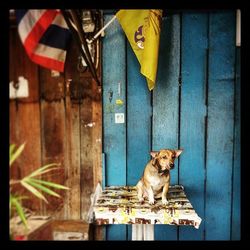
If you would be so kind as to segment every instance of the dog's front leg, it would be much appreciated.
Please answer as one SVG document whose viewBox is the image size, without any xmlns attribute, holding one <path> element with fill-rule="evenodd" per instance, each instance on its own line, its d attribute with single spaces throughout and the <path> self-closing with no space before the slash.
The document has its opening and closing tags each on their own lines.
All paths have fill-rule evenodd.
<svg viewBox="0 0 250 250">
<path fill-rule="evenodd" d="M 162 202 L 165 206 L 166 204 L 167 206 L 168 202 L 166 198 L 169 187 L 169 182 L 168 182 L 164 185 L 162 193 Z"/>
<path fill-rule="evenodd" d="M 144 201 L 143 196 L 143 185 L 141 179 L 137 184 L 137 186 L 136 184 L 137 191 L 139 202 L 143 202 Z"/>
<path fill-rule="evenodd" d="M 148 194 L 149 204 L 154 204 L 155 200 L 154 202 L 154 195 L 153 190 L 151 186 L 148 186 L 147 189 Z"/>
</svg>

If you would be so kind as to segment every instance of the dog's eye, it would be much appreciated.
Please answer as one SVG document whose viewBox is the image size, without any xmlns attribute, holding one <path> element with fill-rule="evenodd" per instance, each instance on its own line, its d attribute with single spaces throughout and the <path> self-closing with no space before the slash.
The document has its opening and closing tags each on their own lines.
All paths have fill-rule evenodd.
<svg viewBox="0 0 250 250">
<path fill-rule="evenodd" d="M 167 159 L 167 156 L 163 156 L 162 159 Z"/>
</svg>

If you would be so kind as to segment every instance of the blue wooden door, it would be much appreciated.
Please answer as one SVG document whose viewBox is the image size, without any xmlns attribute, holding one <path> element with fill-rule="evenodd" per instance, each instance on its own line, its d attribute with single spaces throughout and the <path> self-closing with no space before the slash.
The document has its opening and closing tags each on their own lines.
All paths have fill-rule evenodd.
<svg viewBox="0 0 250 250">
<path fill-rule="evenodd" d="M 103 164 L 104 185 L 135 185 L 141 176 L 145 165 L 150 158 L 150 151 L 165 148 L 185 148 L 174 171 L 172 171 L 171 184 L 180 184 L 184 186 L 189 199 L 202 220 L 199 230 L 190 227 L 162 225 L 155 225 L 155 240 L 217 240 L 240 239 L 240 105 L 240 54 L 235 45 L 235 32 L 236 20 L 234 11 L 224 11 L 207 13 L 191 12 L 171 14 L 163 18 L 160 46 L 157 81 L 155 89 L 151 92 L 147 89 L 146 79 L 140 74 L 140 66 L 118 22 L 115 21 L 107 28 L 103 43 L 103 153 L 104 157 Z M 121 225 L 111 225 L 106 227 L 106 240 L 131 240 L 131 226 Z M 109 21 L 114 15 L 105 13 L 105 22 Z"/>
</svg>

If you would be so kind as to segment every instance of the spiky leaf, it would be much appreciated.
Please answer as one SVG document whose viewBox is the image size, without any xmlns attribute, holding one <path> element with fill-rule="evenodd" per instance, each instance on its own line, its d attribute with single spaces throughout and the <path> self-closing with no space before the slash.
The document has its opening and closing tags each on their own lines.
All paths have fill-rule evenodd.
<svg viewBox="0 0 250 250">
<path fill-rule="evenodd" d="M 34 187 L 35 187 L 40 190 L 46 192 L 44 193 L 48 193 L 48 194 L 53 196 L 60 197 L 60 195 L 44 186 L 33 181 L 29 179 L 25 181 L 27 182 L 25 183 L 27 183 L 33 186 Z"/>
<path fill-rule="evenodd" d="M 15 144 L 11 144 L 10 146 L 9 153 L 9 157 L 10 159 L 12 155 L 16 146 Z"/>
<path fill-rule="evenodd" d="M 60 167 L 54 167 L 52 166 L 57 166 L 60 164 L 52 163 L 50 164 L 48 164 L 40 168 L 39 168 L 33 172 L 29 175 L 27 176 L 28 178 L 36 176 L 43 175 L 43 174 L 48 172 L 59 168 Z"/>
<path fill-rule="evenodd" d="M 10 210 L 12 206 L 11 205 L 15 206 L 16 210 L 18 214 L 18 215 L 25 226 L 27 229 L 27 222 L 25 214 L 22 206 L 19 202 L 18 199 L 20 199 L 20 197 L 18 198 L 11 196 L 10 197 Z"/>
<path fill-rule="evenodd" d="M 52 187 L 58 189 L 64 189 L 68 190 L 69 188 L 65 186 L 58 184 L 57 184 L 53 182 L 46 181 L 33 178 L 30 178 L 30 180 L 32 180 L 34 182 L 40 183 L 44 185 Z"/>
<path fill-rule="evenodd" d="M 24 143 L 20 146 L 19 147 L 14 153 L 15 144 L 14 147 L 12 144 L 10 147 L 10 160 L 9 165 L 11 166 L 12 164 L 18 157 L 22 152 L 25 146 L 25 143 Z"/>
<path fill-rule="evenodd" d="M 38 198 L 43 200 L 47 203 L 48 203 L 47 199 L 41 194 L 43 193 L 41 193 L 35 188 L 26 182 L 26 179 L 23 179 L 21 182 L 22 185 L 33 194 L 38 197 Z"/>
</svg>

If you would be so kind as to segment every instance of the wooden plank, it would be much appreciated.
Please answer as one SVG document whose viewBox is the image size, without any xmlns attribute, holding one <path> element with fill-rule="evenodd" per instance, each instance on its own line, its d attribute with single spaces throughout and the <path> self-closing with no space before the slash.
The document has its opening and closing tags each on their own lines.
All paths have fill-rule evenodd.
<svg viewBox="0 0 250 250">
<path fill-rule="evenodd" d="M 66 134 L 65 127 L 65 104 L 63 98 L 59 99 L 63 92 L 61 86 L 63 86 L 64 78 L 61 76 L 53 78 L 51 76 L 51 71 L 46 69 L 40 69 L 40 74 L 41 94 L 44 99 L 41 100 L 41 116 L 42 150 L 42 161 L 43 165 L 50 163 L 59 163 L 61 166 L 61 168 L 50 173 L 44 175 L 43 179 L 55 182 L 59 184 L 65 185 L 65 135 Z M 59 198 L 50 196 L 47 196 L 49 203 L 44 205 L 43 213 L 52 215 L 58 219 L 63 219 L 64 215 L 64 196 L 67 191 L 63 190 L 56 191 L 63 197 Z M 46 91 L 49 89 L 48 85 L 52 85 L 55 92 L 52 96 L 56 97 L 56 101 L 53 101 L 50 91 Z"/>
<path fill-rule="evenodd" d="M 42 133 L 43 137 L 42 144 L 42 153 L 43 165 L 50 163 L 60 163 L 61 168 L 50 173 L 44 175 L 43 178 L 45 180 L 52 181 L 59 184 L 65 185 L 65 168 L 64 170 L 65 162 L 64 156 L 65 152 L 64 138 L 65 132 L 64 105 L 63 101 L 53 103 L 49 103 L 43 100 L 41 104 L 42 110 Z M 59 198 L 48 196 L 47 197 L 49 204 L 44 204 L 44 214 L 50 214 L 54 216 L 58 219 L 62 219 L 64 217 L 63 212 L 64 200 L 64 196 L 66 191 L 61 190 L 57 191 L 63 198 Z"/>
<path fill-rule="evenodd" d="M 92 90 L 93 94 L 92 105 L 92 116 L 93 120 L 95 123 L 95 125 L 92 130 L 92 144 L 93 148 L 92 148 L 94 156 L 93 165 L 93 185 L 94 191 L 98 183 L 102 184 L 102 100 L 101 93 L 102 95 L 101 87 L 97 86 L 97 85 L 93 80 L 92 83 Z M 104 226 L 96 226 L 94 229 L 94 236 L 95 240 L 103 240 L 104 236 Z"/>
<path fill-rule="evenodd" d="M 129 44 L 127 46 L 127 93 L 128 97 L 127 104 L 127 185 L 136 185 L 142 175 L 145 166 L 150 159 L 151 141 L 151 116 L 152 112 L 151 99 L 151 93 L 148 89 L 146 80 L 144 76 L 140 72 L 140 66 L 136 57 Z"/>
<path fill-rule="evenodd" d="M 27 230 L 22 222 L 21 224 L 20 222 L 20 218 L 18 217 L 13 217 L 10 221 L 10 229 L 12 233 L 12 236 L 14 240 L 19 237 L 24 237 L 24 240 L 52 240 L 52 236 L 51 225 L 52 220 L 49 217 L 45 216 L 31 216 L 27 218 L 28 228 Z"/>
<path fill-rule="evenodd" d="M 41 146 L 40 123 L 39 91 L 38 72 L 38 68 L 36 64 L 32 63 L 27 56 L 19 37 L 16 28 L 11 28 L 9 35 L 10 40 L 9 61 L 9 81 L 18 82 L 18 77 L 22 76 L 28 80 L 29 90 L 29 97 L 15 100 L 10 100 L 9 105 L 10 109 L 9 124 L 10 132 L 9 137 L 10 143 L 16 144 L 17 147 L 26 142 L 25 148 L 20 157 L 16 160 L 11 169 L 11 178 L 15 178 L 19 179 L 29 174 L 33 171 L 41 166 L 41 154 L 40 150 Z M 23 202 L 24 206 L 36 211 L 40 210 L 41 206 L 40 201 L 27 191 L 20 189 L 20 191 L 32 198 L 28 199 Z"/>
<path fill-rule="evenodd" d="M 17 103 L 14 101 L 10 101 L 9 104 L 9 131 L 10 129 L 9 138 L 9 143 L 11 144 L 15 144 L 18 146 L 22 144 L 24 139 L 21 138 L 21 141 L 19 141 L 19 135 L 18 131 L 19 131 L 18 127 L 17 112 Z M 13 163 L 11 168 L 10 169 L 10 177 L 13 179 L 20 179 L 21 177 L 20 169 L 21 171 L 21 169 L 19 165 L 21 164 L 21 160 L 19 164 L 19 160 L 18 157 L 14 163 Z"/>
<path fill-rule="evenodd" d="M 26 98 L 21 98 L 17 100 L 20 100 L 18 101 L 23 103 L 28 102 L 38 102 L 39 100 L 39 87 L 38 68 L 37 64 L 36 64 L 29 59 L 23 45 L 22 44 L 16 28 L 16 27 L 10 29 L 9 38 L 10 39 L 9 43 L 11 47 L 9 51 L 9 82 L 13 81 L 14 83 L 18 83 L 18 78 L 21 76 L 28 80 L 29 96 Z"/>
<path fill-rule="evenodd" d="M 237 20 L 236 18 L 236 46 L 239 47 L 241 46 L 241 10 L 239 9 L 237 9 L 236 16 Z"/>
<path fill-rule="evenodd" d="M 178 148 L 178 120 L 179 98 L 179 83 L 178 83 L 180 59 L 180 18 L 178 14 L 175 14 L 163 19 L 159 55 L 158 74 L 155 88 L 153 91 L 153 127 L 152 150 L 159 150 L 162 148 Z M 177 231 L 176 227 L 161 225 L 155 225 L 155 240 L 177 240 Z M 178 184 L 178 166 L 171 173 L 171 184 Z M 179 164 L 176 161 L 176 167 Z"/>
<path fill-rule="evenodd" d="M 10 127 L 13 129 L 10 133 L 10 142 L 15 144 L 19 147 L 22 143 L 26 142 L 25 148 L 21 155 L 14 163 L 12 171 L 17 171 L 17 173 L 13 173 L 15 177 L 19 178 L 23 178 L 29 174 L 33 171 L 41 167 L 41 154 L 40 147 L 41 149 L 40 126 L 40 120 L 39 103 L 21 103 L 17 105 L 17 110 L 13 102 L 10 106 L 11 113 L 10 114 Z M 39 211 L 41 207 L 40 200 L 31 194 L 27 191 L 23 191 L 23 195 L 27 195 L 31 198 L 23 202 L 24 206 L 32 210 Z M 23 190 L 21 187 L 20 192 L 21 190 Z"/>
<path fill-rule="evenodd" d="M 106 166 L 105 153 L 102 153 L 102 189 L 103 191 L 106 186 Z M 106 238 L 106 231 L 107 229 L 105 225 L 103 228 L 102 240 L 105 240 Z"/>
<path fill-rule="evenodd" d="M 102 153 L 102 188 L 103 190 L 106 186 L 106 160 L 105 153 Z"/>
<path fill-rule="evenodd" d="M 21 143 L 26 142 L 25 149 L 17 160 L 21 171 L 21 176 L 23 177 L 29 174 L 36 169 L 40 167 L 41 160 L 40 155 L 40 147 L 41 140 L 40 142 L 39 114 L 38 110 L 39 110 L 39 103 L 30 103 L 28 104 L 19 104 L 17 112 L 15 113 L 16 137 L 18 141 L 17 148 Z M 38 136 L 36 140 L 34 140 L 34 135 Z M 22 168 L 22 166 L 26 166 Z"/>
<path fill-rule="evenodd" d="M 83 90 L 83 97 L 82 101 L 80 105 L 80 137 L 81 149 L 80 153 L 81 161 L 81 219 L 87 221 L 87 216 L 89 208 L 91 202 L 90 197 L 94 191 L 93 186 L 93 167 L 94 157 L 92 149 L 93 149 L 92 132 L 92 127 L 94 126 L 94 122 L 92 118 L 92 82 L 91 78 L 80 78 L 79 80 L 83 87 L 82 92 Z"/>
<path fill-rule="evenodd" d="M 67 160 L 65 167 L 66 174 L 66 178 L 65 185 L 70 188 L 65 195 L 65 212 L 64 219 L 80 219 L 81 207 L 80 184 L 80 141 L 79 135 L 80 131 L 79 112 L 79 105 L 70 102 L 70 97 L 67 95 L 65 104 L 66 120 L 66 128 L 67 132 L 65 136 L 66 136 L 66 150 L 67 154 L 64 156 Z"/>
<path fill-rule="evenodd" d="M 81 220 L 53 220 L 51 224 L 52 230 L 52 234 L 55 236 L 56 233 L 59 237 L 61 232 L 62 236 L 60 237 L 63 237 L 63 233 L 81 233 L 82 235 L 82 240 L 93 240 L 93 226 L 90 224 L 85 223 Z"/>
<path fill-rule="evenodd" d="M 96 84 L 94 80 L 92 80 L 92 93 L 93 97 L 92 102 L 92 117 L 94 124 L 92 128 L 92 134 L 93 152 L 94 156 L 93 165 L 93 182 L 94 186 L 93 186 L 95 189 L 98 183 L 102 184 L 102 98 L 101 96 L 102 92 L 101 87 L 100 87 Z"/>
<path fill-rule="evenodd" d="M 126 113 L 126 101 L 125 96 L 126 90 L 125 61 L 126 50 L 125 49 L 125 39 L 124 34 L 117 20 L 115 20 L 106 31 L 105 38 L 103 42 L 103 122 L 104 146 L 103 144 L 106 161 L 106 185 L 126 185 L 126 123 L 119 123 L 115 123 L 115 113 Z M 115 225 L 113 226 L 107 226 L 107 231 L 106 240 L 126 240 L 126 225 Z M 119 98 L 123 100 L 123 105 L 116 105 L 116 99 L 118 99 L 118 83 L 121 83 L 121 95 Z M 112 15 L 107 15 L 103 17 L 106 24 L 113 16 Z M 112 99 L 109 93 L 113 93 Z M 126 122 L 126 116 L 124 121 Z"/>
<path fill-rule="evenodd" d="M 142 175 L 143 171 L 145 167 L 150 158 L 151 144 L 151 116 L 152 112 L 151 99 L 151 94 L 147 87 L 147 83 L 145 78 L 140 72 L 140 66 L 138 61 L 127 40 L 127 96 L 129 97 L 127 100 L 127 185 L 136 185 Z M 132 230 L 132 226 L 128 224 L 128 240 L 131 240 Z"/>
<path fill-rule="evenodd" d="M 232 211 L 231 240 L 240 240 L 241 236 L 241 138 L 241 130 L 240 126 L 241 116 L 241 102 L 240 104 L 241 97 L 240 92 L 241 94 L 241 67 L 240 60 L 241 56 L 240 52 L 240 48 L 237 48 L 236 61 L 236 71 L 235 94 L 235 111 L 234 144 L 234 151 L 233 174 L 233 196 Z"/>
<path fill-rule="evenodd" d="M 65 136 L 66 142 L 65 147 L 65 170 L 66 178 L 65 185 L 71 188 L 65 194 L 64 219 L 71 219 L 75 220 L 81 218 L 81 210 L 80 175 L 81 171 L 80 166 L 80 111 L 79 104 L 71 101 L 70 94 L 70 84 L 74 83 L 79 81 L 79 73 L 77 70 L 76 66 L 78 62 L 78 58 L 79 52 L 75 44 L 72 42 L 68 52 L 68 56 L 65 67 L 65 82 L 66 86 L 65 109 L 65 127 L 66 132 Z"/>
<path fill-rule="evenodd" d="M 233 145 L 234 133 L 233 129 L 234 117 L 234 81 L 235 73 L 234 69 L 235 63 L 235 13 L 231 11 L 219 13 L 212 13 L 209 17 L 209 48 L 210 52 L 209 56 L 208 95 L 208 120 L 207 155 L 207 176 L 206 183 L 205 240 L 230 240 L 231 205 L 232 173 Z"/>
<path fill-rule="evenodd" d="M 207 59 L 207 42 L 208 14 L 187 13 L 182 15 L 182 49 L 181 59 L 182 67 L 181 110 L 180 133 L 180 145 L 184 150 L 180 158 L 179 173 L 179 183 L 183 185 L 193 206 L 201 218 L 204 218 L 204 194 L 205 172 L 205 135 L 206 97 L 206 81 Z M 191 227 L 180 227 L 179 232 L 179 240 L 203 240 L 204 231 L 204 223 L 202 223 L 198 230 Z"/>
</svg>

